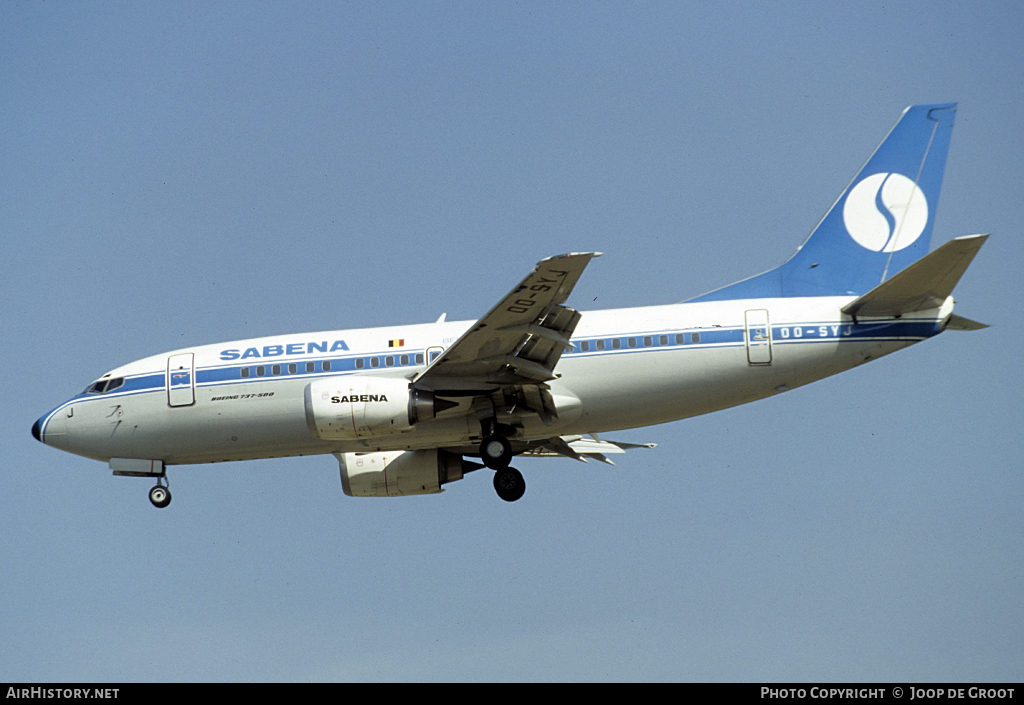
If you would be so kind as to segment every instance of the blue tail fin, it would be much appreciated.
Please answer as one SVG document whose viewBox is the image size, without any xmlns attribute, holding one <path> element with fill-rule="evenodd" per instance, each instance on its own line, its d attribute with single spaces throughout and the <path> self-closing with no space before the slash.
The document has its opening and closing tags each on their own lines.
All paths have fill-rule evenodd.
<svg viewBox="0 0 1024 705">
<path fill-rule="evenodd" d="M 789 260 L 776 269 L 691 300 L 706 301 L 744 298 L 849 295 L 863 294 L 916 261 L 928 252 L 956 108 L 956 103 L 911 106 L 907 109 L 800 248 Z"/>
</svg>

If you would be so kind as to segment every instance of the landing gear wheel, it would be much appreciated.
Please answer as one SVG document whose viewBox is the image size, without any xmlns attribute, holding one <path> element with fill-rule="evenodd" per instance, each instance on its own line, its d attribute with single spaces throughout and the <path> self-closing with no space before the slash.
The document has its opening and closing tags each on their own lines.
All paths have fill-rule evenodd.
<svg viewBox="0 0 1024 705">
<path fill-rule="evenodd" d="M 480 455 L 486 467 L 497 470 L 507 468 L 513 455 L 510 443 L 505 437 L 495 434 L 486 437 L 481 444 L 480 449 Z"/>
<path fill-rule="evenodd" d="M 499 497 L 503 500 L 509 502 L 513 502 L 521 498 L 525 492 L 525 480 L 519 471 L 511 467 L 497 470 L 494 479 L 494 487 Z"/>
<path fill-rule="evenodd" d="M 151 489 L 149 493 L 149 498 L 152 504 L 158 508 L 165 508 L 171 503 L 171 494 L 168 487 L 158 484 Z"/>
</svg>

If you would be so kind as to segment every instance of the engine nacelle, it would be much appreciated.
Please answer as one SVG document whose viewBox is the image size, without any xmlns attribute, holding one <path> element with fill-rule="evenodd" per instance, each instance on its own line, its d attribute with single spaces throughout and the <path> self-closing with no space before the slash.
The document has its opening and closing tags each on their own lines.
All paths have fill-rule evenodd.
<svg viewBox="0 0 1024 705">
<path fill-rule="evenodd" d="M 430 393 L 411 389 L 408 381 L 403 378 L 349 375 L 314 381 L 307 386 L 305 392 L 305 409 L 307 424 L 312 436 L 326 440 L 352 440 L 392 434 L 410 430 L 416 422 L 432 418 L 438 410 L 456 405 L 436 398 Z"/>
<path fill-rule="evenodd" d="M 426 450 L 361 453 L 335 453 L 339 461 L 342 487 L 345 494 L 354 497 L 382 497 L 437 493 L 442 492 L 441 485 L 461 479 L 466 472 L 482 467 L 478 464 L 467 462 L 459 455 L 433 449 Z"/>
</svg>

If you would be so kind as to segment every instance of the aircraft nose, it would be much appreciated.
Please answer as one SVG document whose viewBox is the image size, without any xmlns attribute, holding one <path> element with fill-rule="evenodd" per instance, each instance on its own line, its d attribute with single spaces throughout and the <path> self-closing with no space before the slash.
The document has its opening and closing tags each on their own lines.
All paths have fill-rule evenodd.
<svg viewBox="0 0 1024 705">
<path fill-rule="evenodd" d="M 40 422 L 37 418 L 32 427 L 32 435 L 36 440 L 41 442 L 40 429 Z"/>
</svg>

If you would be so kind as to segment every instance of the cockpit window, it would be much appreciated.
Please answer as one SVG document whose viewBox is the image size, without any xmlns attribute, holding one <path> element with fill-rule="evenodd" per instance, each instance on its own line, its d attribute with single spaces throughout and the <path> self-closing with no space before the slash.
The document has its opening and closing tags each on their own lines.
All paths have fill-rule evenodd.
<svg viewBox="0 0 1024 705">
<path fill-rule="evenodd" d="M 102 379 L 92 384 L 85 389 L 83 393 L 90 394 L 103 394 L 114 390 L 120 387 L 124 384 L 124 377 L 109 379 Z"/>
</svg>

